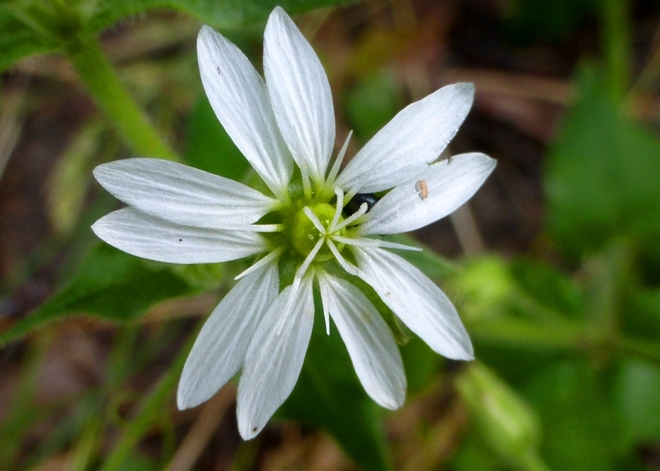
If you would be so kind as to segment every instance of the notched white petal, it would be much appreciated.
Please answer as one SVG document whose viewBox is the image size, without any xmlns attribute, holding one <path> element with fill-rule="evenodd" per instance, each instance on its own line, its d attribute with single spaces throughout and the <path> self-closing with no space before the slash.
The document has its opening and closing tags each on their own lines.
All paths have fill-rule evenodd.
<svg viewBox="0 0 660 471">
<path fill-rule="evenodd" d="M 186 361 L 179 383 L 177 394 L 177 402 L 179 410 L 197 406 L 212 397 L 242 366 L 249 343 L 263 317 L 278 296 L 279 282 L 277 263 L 271 262 L 241 279 L 229 292 L 211 314 L 201 330 Z"/>
<path fill-rule="evenodd" d="M 146 158 L 133 158 L 100 165 L 94 170 L 94 175 L 101 185 L 118 199 L 145 213 L 176 223 L 198 227 L 232 229 L 244 227 L 255 222 L 276 205 L 277 201 L 247 186 L 229 179 L 181 164 L 160 159 Z"/>
<path fill-rule="evenodd" d="M 92 228 L 96 235 L 109 244 L 129 254 L 155 261 L 186 264 L 223 262 L 243 258 L 266 250 L 266 243 L 260 235 L 254 232 L 231 230 L 223 230 L 191 227 L 177 224 L 154 217 L 129 207 L 110 213 L 96 222 Z"/>
<path fill-rule="evenodd" d="M 200 31 L 197 42 L 198 60 L 202 82 L 209 101 L 218 118 L 233 141 L 276 196 L 281 197 L 292 175 L 293 163 L 276 123 L 265 84 L 245 55 L 234 45 L 221 35 L 205 25 Z"/>
<path fill-rule="evenodd" d="M 328 309 L 346 346 L 357 374 L 366 391 L 373 400 L 383 407 L 393 410 L 403 405 L 405 400 L 406 380 L 401 356 L 391 331 L 376 309 L 360 290 L 348 282 L 323 273 L 319 275 L 319 283 L 324 309 Z"/>
<path fill-rule="evenodd" d="M 496 161 L 481 153 L 469 153 L 455 156 L 437 163 L 426 168 L 412 179 L 394 188 L 379 201 L 366 216 L 370 219 L 361 226 L 361 234 L 392 234 L 416 230 L 446 216 L 468 201 L 481 186 L 496 166 Z"/>
<path fill-rule="evenodd" d="M 237 411 L 239 431 L 244 440 L 250 440 L 261 431 L 271 416 L 290 394 L 296 383 L 300 373 L 312 331 L 314 312 L 311 277 L 305 277 L 299 289 L 294 292 L 296 298 L 290 304 L 288 299 L 292 291 L 290 286 L 282 291 L 262 320 L 249 345 L 241 378 L 239 384 L 237 399 Z M 281 318 L 286 319 L 278 334 L 278 325 Z M 282 312 L 288 304 L 292 312 Z"/>
<path fill-rule="evenodd" d="M 335 122 L 331 91 L 327 77 L 320 62 L 313 49 L 289 17 L 279 6 L 271 14 L 265 31 L 264 48 L 264 69 L 269 92 L 276 119 L 285 141 L 298 165 L 318 181 L 323 181 L 334 145 L 335 135 Z"/>
<path fill-rule="evenodd" d="M 357 263 L 361 271 L 358 275 L 371 285 L 388 307 L 417 335 L 435 351 L 448 358 L 462 360 L 470 360 L 474 358 L 472 344 L 453 304 L 437 286 L 419 270 L 400 257 L 381 248 L 366 248 L 352 247 Z"/>
<path fill-rule="evenodd" d="M 423 99 L 411 104 L 401 111 L 358 152 L 337 179 L 337 184 L 348 193 L 366 193 L 387 190 L 413 177 L 427 165 L 437 159 L 458 130 L 468 113 L 473 101 L 474 85 L 469 83 L 459 83 L 443 87 Z"/>
</svg>

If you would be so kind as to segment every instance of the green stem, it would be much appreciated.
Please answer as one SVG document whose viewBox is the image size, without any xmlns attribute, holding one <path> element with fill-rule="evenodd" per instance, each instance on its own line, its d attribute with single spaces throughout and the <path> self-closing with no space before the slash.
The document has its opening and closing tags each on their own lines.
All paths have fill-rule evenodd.
<svg viewBox="0 0 660 471">
<path fill-rule="evenodd" d="M 572 353 L 578 350 L 588 354 L 593 352 L 604 351 L 614 354 L 632 355 L 642 358 L 660 365 L 660 343 L 647 341 L 625 336 L 619 333 L 616 337 L 608 337 L 604 338 L 597 333 L 588 332 L 586 327 L 568 322 L 549 325 L 512 317 L 508 317 L 487 322 L 481 321 L 467 326 L 471 336 L 475 341 L 493 345 L 503 345 L 526 348 Z"/>
<path fill-rule="evenodd" d="M 117 127 L 122 135 L 139 156 L 156 157 L 175 161 L 179 160 L 176 154 L 165 142 L 149 121 L 147 117 L 122 85 L 115 71 L 103 53 L 100 43 L 96 37 L 87 37 L 68 48 L 68 53 L 81 79 L 104 113 Z"/>
<path fill-rule="evenodd" d="M 83 429 L 78 442 L 74 447 L 69 463 L 69 471 L 84 471 L 90 469 L 96 453 L 101 442 L 103 428 L 101 420 L 96 416 L 91 416 Z"/>
<path fill-rule="evenodd" d="M 625 239 L 615 239 L 606 245 L 599 254 L 586 261 L 585 266 L 585 271 L 588 276 L 588 280 L 585 299 L 587 315 L 590 326 L 590 332 L 595 338 L 599 338 L 603 343 L 607 343 L 609 339 L 616 339 L 619 334 L 619 318 L 621 314 L 621 306 L 634 272 L 633 264 L 634 254 L 631 246 Z"/>
<path fill-rule="evenodd" d="M 515 346 L 525 348 L 555 350 L 571 352 L 582 346 L 587 339 L 584 331 L 580 326 L 567 322 L 558 323 L 551 326 L 546 324 L 542 325 L 536 322 L 510 317 L 506 317 L 490 321 L 482 321 L 467 325 L 468 331 L 475 340 L 490 344 Z"/>
<path fill-rule="evenodd" d="M 601 40 L 604 50 L 607 76 L 611 97 L 617 102 L 621 102 L 630 86 L 630 63 L 629 59 L 630 47 L 629 1 L 623 0 L 601 0 L 601 15 L 602 27 Z"/>
<path fill-rule="evenodd" d="M 650 361 L 660 366 L 660 344 L 657 342 L 652 342 L 626 337 L 620 337 L 616 343 L 615 346 L 621 353 L 633 355 Z"/>
</svg>

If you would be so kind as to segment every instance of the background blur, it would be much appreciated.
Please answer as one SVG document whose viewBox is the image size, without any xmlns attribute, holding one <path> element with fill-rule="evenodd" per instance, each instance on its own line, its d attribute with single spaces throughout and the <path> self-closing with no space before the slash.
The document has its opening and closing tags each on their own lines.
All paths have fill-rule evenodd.
<svg viewBox="0 0 660 471">
<path fill-rule="evenodd" d="M 246 52 L 260 71 L 263 24 L 275 2 L 82 0 L 4 1 L 0 2 L 0 374 L 0 470 L 70 471 L 369 470 L 660 470 L 660 100 L 660 3 L 652 1 L 598 0 L 404 0 L 355 2 L 290 0 L 281 2 L 313 45 L 330 78 L 338 123 L 338 146 L 353 129 L 349 157 L 404 106 L 447 84 L 465 80 L 476 84 L 475 106 L 450 146 L 451 154 L 478 150 L 498 159 L 498 167 L 477 195 L 454 215 L 413 234 L 430 249 L 413 261 L 438 283 L 456 304 L 474 341 L 477 361 L 469 364 L 445 361 L 415 338 L 402 345 L 410 395 L 404 408 L 392 413 L 376 407 L 361 390 L 339 339 L 315 333 L 299 385 L 277 415 L 254 441 L 241 442 L 235 423 L 235 389 L 230 384 L 208 403 L 182 413 L 172 399 L 182 364 L 198 327 L 228 288 L 242 264 L 184 267 L 142 261 L 100 244 L 88 227 L 118 204 L 92 179 L 91 170 L 102 162 L 133 156 L 173 157 L 196 167 L 241 180 L 249 168 L 215 119 L 203 93 L 196 64 L 195 39 L 201 23 L 212 24 Z M 142 107 L 157 131 L 141 118 Z"/>
</svg>

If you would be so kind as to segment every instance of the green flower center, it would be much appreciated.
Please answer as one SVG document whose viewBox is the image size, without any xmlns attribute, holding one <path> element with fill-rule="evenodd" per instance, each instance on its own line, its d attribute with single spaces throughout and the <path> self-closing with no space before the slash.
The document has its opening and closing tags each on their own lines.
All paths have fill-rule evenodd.
<svg viewBox="0 0 660 471">
<path fill-rule="evenodd" d="M 318 203 L 307 206 L 318 220 L 324 229 L 325 234 L 321 233 L 314 223 L 302 208 L 295 213 L 291 219 L 290 233 L 292 245 L 296 251 L 305 257 L 309 255 L 315 247 L 320 239 L 330 235 L 345 235 L 345 228 L 335 231 L 331 234 L 329 230 L 336 212 L 336 208 L 327 203 Z M 327 244 L 323 244 L 314 259 L 316 261 L 326 261 L 332 259 L 333 255 Z M 338 250 L 342 249 L 344 244 L 339 244 Z M 344 219 L 340 216 L 337 225 Z"/>
</svg>

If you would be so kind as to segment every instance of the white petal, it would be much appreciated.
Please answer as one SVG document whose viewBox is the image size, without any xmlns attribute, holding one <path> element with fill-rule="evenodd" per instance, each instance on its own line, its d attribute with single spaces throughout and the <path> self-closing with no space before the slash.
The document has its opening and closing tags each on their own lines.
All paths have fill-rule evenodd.
<svg viewBox="0 0 660 471">
<path fill-rule="evenodd" d="M 376 309 L 361 291 L 347 281 L 324 274 L 318 277 L 323 305 L 328 309 L 346 346 L 357 374 L 367 393 L 381 406 L 393 410 L 403 405 L 405 400 L 406 380 L 401 356 L 391 331 Z"/>
<path fill-rule="evenodd" d="M 436 352 L 450 359 L 469 360 L 474 358 L 471 342 L 454 306 L 442 291 L 427 277 L 419 270 L 397 255 L 379 248 L 353 248 L 358 266 L 362 272 L 360 276 L 371 285 L 385 303 L 407 326 Z"/>
<path fill-rule="evenodd" d="M 176 224 L 146 214 L 129 207 L 110 213 L 96 222 L 92 227 L 97 236 L 109 244 L 127 253 L 147 259 L 164 262 L 185 264 L 225 262 L 256 254 L 266 250 L 265 240 L 256 232 L 199 228 Z"/>
<path fill-rule="evenodd" d="M 211 106 L 230 137 L 276 196 L 280 197 L 284 188 L 288 185 L 293 169 L 293 163 L 277 126 L 264 82 L 244 54 L 234 45 L 225 38 L 205 25 L 200 31 L 197 43 L 198 59 L 202 82 Z"/>
<path fill-rule="evenodd" d="M 144 158 L 133 158 L 100 165 L 94 169 L 94 175 L 101 185 L 118 199 L 145 213 L 176 223 L 198 227 L 230 229 L 244 227 L 255 222 L 273 208 L 277 202 L 242 184 L 210 173 L 177 163 L 160 159 Z"/>
<path fill-rule="evenodd" d="M 474 93 L 474 85 L 467 83 L 460 83 L 443 87 L 421 100 L 411 104 L 401 111 L 362 148 L 348 164 L 337 180 L 337 184 L 347 193 L 367 193 L 387 190 L 415 176 L 428 164 L 437 159 L 458 130 L 467 115 L 472 104 Z"/>
<path fill-rule="evenodd" d="M 184 409 L 196 406 L 212 397 L 242 366 L 249 343 L 260 322 L 277 297 L 279 289 L 278 267 L 276 262 L 272 262 L 242 278 L 229 292 L 211 314 L 202 328 L 186 361 L 179 383 L 177 394 L 178 409 Z"/>
<path fill-rule="evenodd" d="M 318 58 L 310 45 L 289 17 L 280 7 L 276 7 L 271 14 L 265 31 L 264 50 L 264 68 L 268 89 L 279 128 L 296 162 L 318 181 L 324 180 L 325 174 L 334 144 L 335 134 L 335 123 L 331 91 L 326 74 Z"/>
<path fill-rule="evenodd" d="M 426 168 L 415 177 L 394 188 L 379 201 L 368 214 L 369 220 L 361 226 L 361 234 L 392 234 L 411 231 L 425 226 L 451 213 L 470 199 L 494 169 L 496 165 L 496 161 L 481 153 L 469 153 L 455 156 Z M 424 188 L 423 193 L 419 193 L 422 184 Z"/>
<path fill-rule="evenodd" d="M 249 345 L 241 378 L 239 384 L 237 399 L 237 411 L 239 432 L 246 441 L 258 434 L 276 410 L 290 394 L 296 383 L 300 373 L 312 331 L 314 312 L 311 277 L 306 277 L 298 290 L 292 294 L 296 297 L 291 305 L 291 312 L 283 312 L 292 291 L 291 286 L 282 291 L 266 314 Z M 285 322 L 278 335 L 279 324 L 283 317 Z"/>
</svg>

